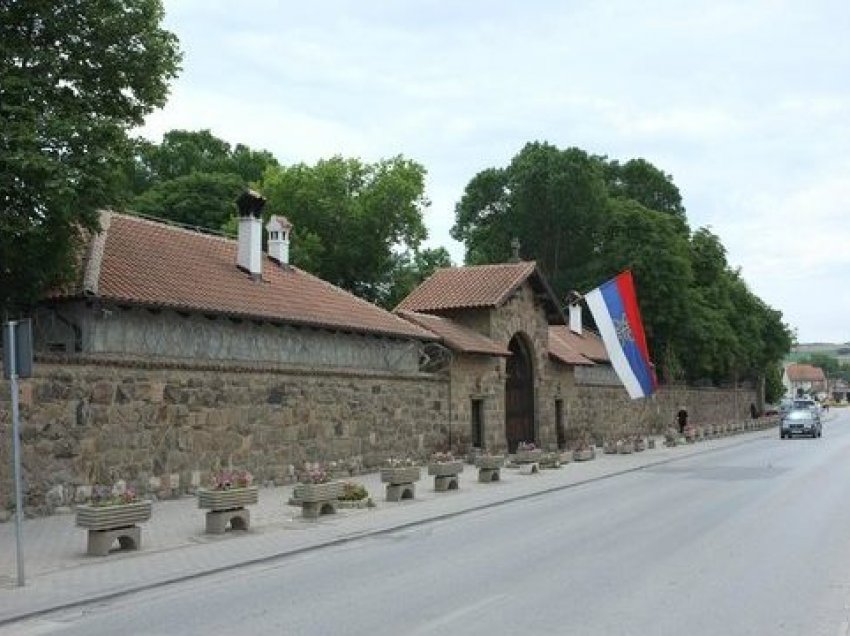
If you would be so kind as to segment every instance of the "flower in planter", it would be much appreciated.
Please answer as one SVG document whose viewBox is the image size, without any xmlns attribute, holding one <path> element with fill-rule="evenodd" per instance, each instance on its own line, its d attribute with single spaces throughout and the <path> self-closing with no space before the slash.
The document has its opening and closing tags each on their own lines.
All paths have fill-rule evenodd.
<svg viewBox="0 0 850 636">
<path fill-rule="evenodd" d="M 347 501 L 360 501 L 368 498 L 368 492 L 364 485 L 353 482 L 344 482 L 343 487 L 343 491 L 339 498 L 340 500 Z"/>
<path fill-rule="evenodd" d="M 390 468 L 398 468 L 413 467 L 417 465 L 415 461 L 408 457 L 406 458 L 390 458 L 385 461 L 385 467 Z"/>
<path fill-rule="evenodd" d="M 456 461 L 453 455 L 451 452 L 437 452 L 432 454 L 430 459 L 431 463 L 444 463 Z"/>
<path fill-rule="evenodd" d="M 306 484 L 321 484 L 331 482 L 331 474 L 320 463 L 315 463 L 313 464 L 307 464 L 304 471 L 299 476 L 299 482 Z"/>
<path fill-rule="evenodd" d="M 533 451 L 537 449 L 536 445 L 532 442 L 528 442 L 520 441 L 517 446 L 517 451 Z"/>
<path fill-rule="evenodd" d="M 235 488 L 246 488 L 251 486 L 253 482 L 253 476 L 249 471 L 236 469 L 237 470 L 222 470 L 211 475 L 210 484 L 212 490 L 229 490 Z"/>
<path fill-rule="evenodd" d="M 129 504 L 138 501 L 138 497 L 135 489 L 131 487 L 126 487 L 122 485 L 109 486 L 101 484 L 98 484 L 92 487 L 92 492 L 89 503 L 93 506 L 101 507 L 108 506 L 113 506 Z"/>
</svg>

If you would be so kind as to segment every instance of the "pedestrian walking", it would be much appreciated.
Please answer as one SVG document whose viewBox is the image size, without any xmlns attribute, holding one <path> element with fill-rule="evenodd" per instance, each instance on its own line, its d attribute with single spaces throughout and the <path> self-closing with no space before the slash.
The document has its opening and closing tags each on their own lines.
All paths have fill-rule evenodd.
<svg viewBox="0 0 850 636">
<path fill-rule="evenodd" d="M 680 435 L 684 435 L 685 430 L 687 426 L 688 420 L 688 412 L 685 406 L 681 406 L 677 414 L 677 419 L 679 431 Z"/>
</svg>

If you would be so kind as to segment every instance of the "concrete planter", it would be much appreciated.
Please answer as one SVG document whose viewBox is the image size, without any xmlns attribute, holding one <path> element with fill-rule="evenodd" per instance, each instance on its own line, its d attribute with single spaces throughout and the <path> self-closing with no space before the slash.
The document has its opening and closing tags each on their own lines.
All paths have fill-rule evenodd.
<svg viewBox="0 0 850 636">
<path fill-rule="evenodd" d="M 335 500 L 342 494 L 344 487 L 343 482 L 335 481 L 317 484 L 309 484 L 299 483 L 295 488 L 294 496 L 299 501 L 303 503 L 316 503 Z"/>
<path fill-rule="evenodd" d="M 634 440 L 634 452 L 640 452 L 646 450 L 646 440 L 642 438 L 637 438 L 639 439 Z"/>
<path fill-rule="evenodd" d="M 440 462 L 429 464 L 428 469 L 428 474 L 432 476 L 439 477 L 451 476 L 456 475 L 463 471 L 463 462 L 459 460 L 456 461 Z"/>
<path fill-rule="evenodd" d="M 370 497 L 359 500 L 338 500 L 336 504 L 338 508 L 347 509 L 363 509 L 376 506 Z"/>
<path fill-rule="evenodd" d="M 616 450 L 618 454 L 631 454 L 634 450 L 634 442 L 627 440 L 622 441 L 618 441 L 616 444 Z"/>
<path fill-rule="evenodd" d="M 533 450 L 518 450 L 515 455 L 514 461 L 518 463 L 524 463 L 539 462 L 543 455 L 543 449 L 535 449 Z"/>
<path fill-rule="evenodd" d="M 198 489 L 197 494 L 199 508 L 215 511 L 228 510 L 242 507 L 258 503 L 258 489 L 255 485 L 249 487 L 220 490 Z"/>
<path fill-rule="evenodd" d="M 421 480 L 421 469 L 417 466 L 411 466 L 407 467 L 381 468 L 380 473 L 381 483 L 387 483 L 391 485 L 396 485 L 412 483 Z"/>
<path fill-rule="evenodd" d="M 479 456 L 476 461 L 476 464 L 479 469 L 492 470 L 501 468 L 504 465 L 505 457 L 500 455 L 498 456 Z"/>
<path fill-rule="evenodd" d="M 79 505 L 76 510 L 76 525 L 91 530 L 108 530 L 131 526 L 149 520 L 152 514 L 152 502 L 146 500 L 125 504 L 100 506 L 86 505 Z"/>
<path fill-rule="evenodd" d="M 111 552 L 113 546 L 117 540 L 120 550 L 138 550 L 141 545 L 141 530 L 136 524 L 150 519 L 152 512 L 152 504 L 148 500 L 125 504 L 101 506 L 85 505 L 78 506 L 76 512 L 76 525 L 87 529 L 87 554 L 94 556 L 105 556 Z"/>
<path fill-rule="evenodd" d="M 595 448 L 588 448 L 590 449 L 574 450 L 573 453 L 573 461 L 589 461 L 595 459 Z"/>
<path fill-rule="evenodd" d="M 560 468 L 561 464 L 561 457 L 559 452 L 549 452 L 544 454 L 541 458 L 539 463 L 541 468 L 554 469 Z"/>
</svg>

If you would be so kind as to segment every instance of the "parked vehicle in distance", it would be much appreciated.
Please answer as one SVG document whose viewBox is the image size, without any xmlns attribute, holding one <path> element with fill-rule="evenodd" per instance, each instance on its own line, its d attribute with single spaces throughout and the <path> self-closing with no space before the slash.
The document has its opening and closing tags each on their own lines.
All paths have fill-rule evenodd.
<svg viewBox="0 0 850 636">
<path fill-rule="evenodd" d="M 812 438 L 821 437 L 822 433 L 822 424 L 819 416 L 809 408 L 792 409 L 782 418 L 780 429 L 780 437 L 783 439 L 790 438 L 796 435 L 812 436 Z"/>
</svg>

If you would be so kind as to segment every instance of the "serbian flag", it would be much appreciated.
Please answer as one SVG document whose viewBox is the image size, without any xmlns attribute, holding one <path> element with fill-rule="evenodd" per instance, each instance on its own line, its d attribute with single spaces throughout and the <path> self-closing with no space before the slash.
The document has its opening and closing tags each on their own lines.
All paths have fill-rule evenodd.
<svg viewBox="0 0 850 636">
<path fill-rule="evenodd" d="M 633 399 L 650 396 L 658 385 L 649 356 L 631 272 L 626 271 L 585 295 L 585 299 L 599 330 L 615 371 L 625 386 L 629 395 Z"/>
</svg>

